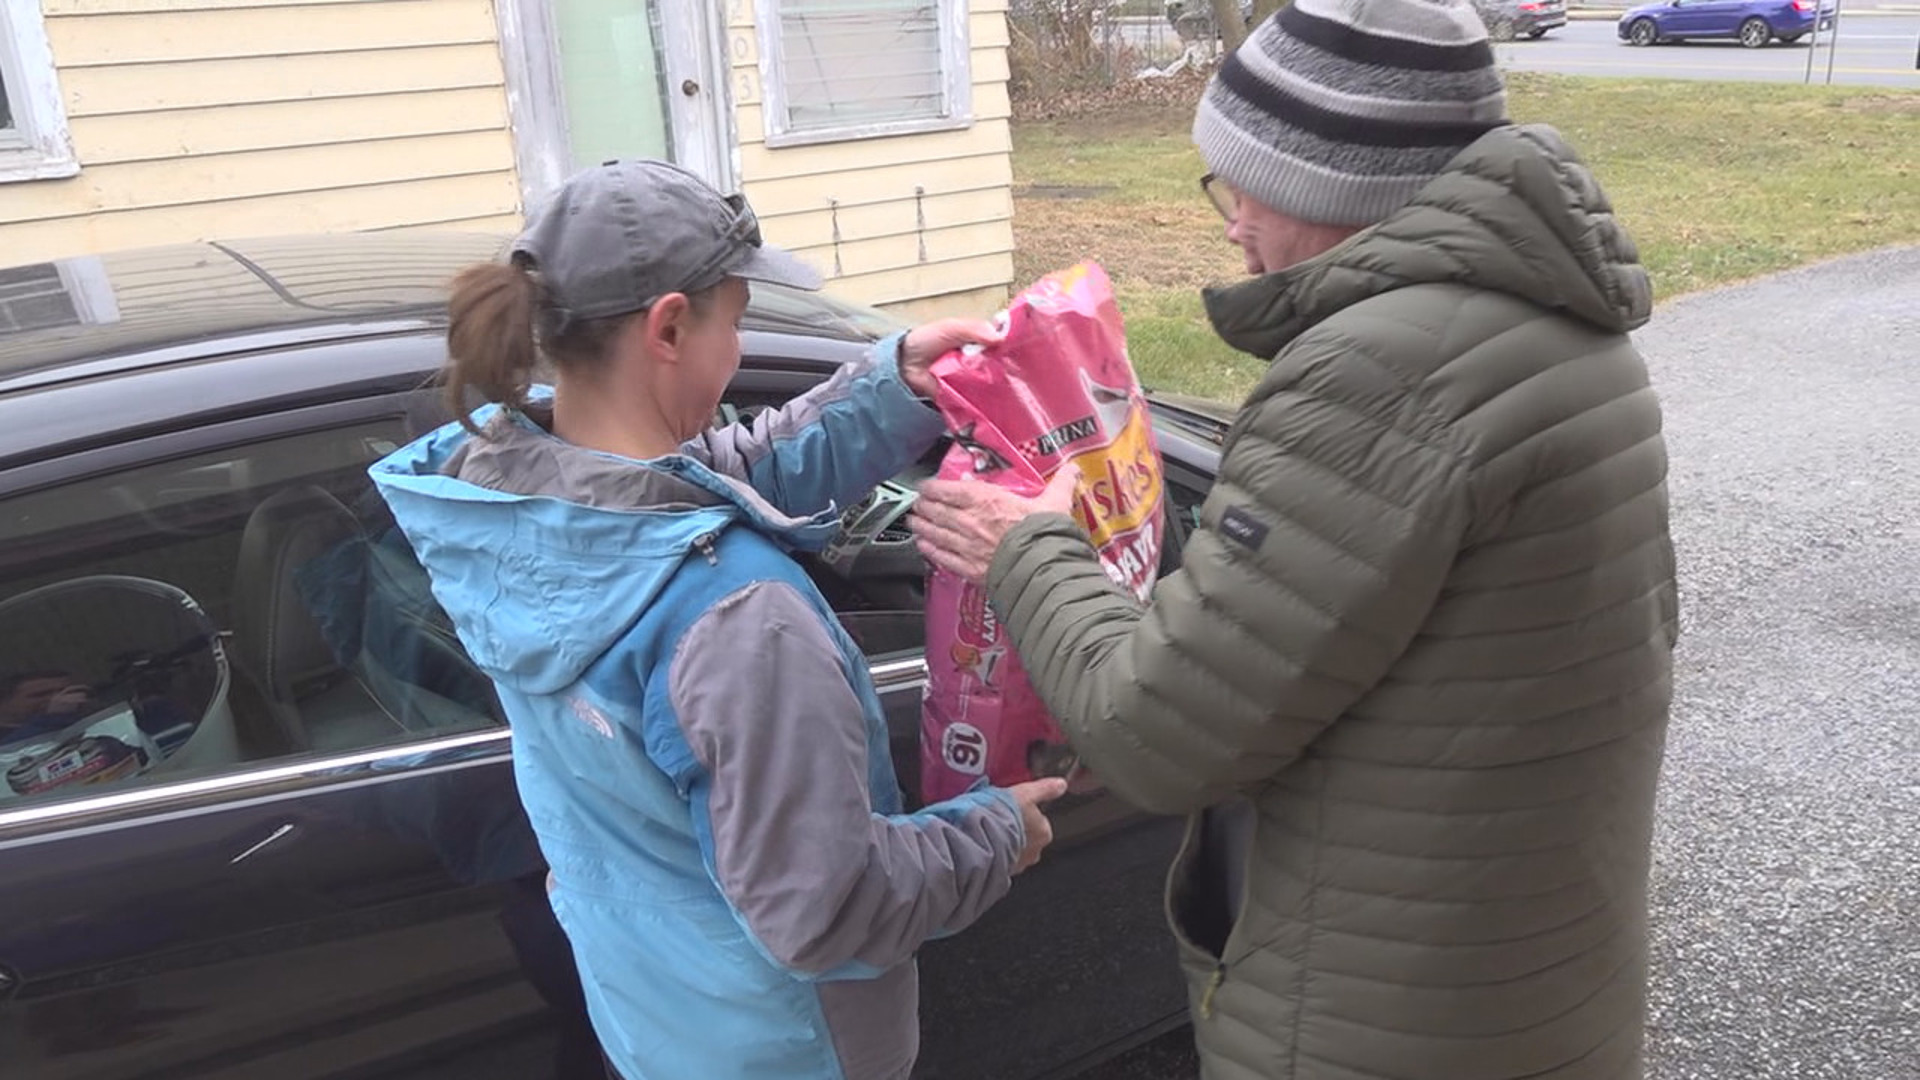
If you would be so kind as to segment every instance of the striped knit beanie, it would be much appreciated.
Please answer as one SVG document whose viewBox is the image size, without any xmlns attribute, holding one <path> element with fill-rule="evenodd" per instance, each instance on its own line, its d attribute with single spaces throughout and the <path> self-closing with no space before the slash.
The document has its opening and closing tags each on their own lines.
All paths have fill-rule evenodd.
<svg viewBox="0 0 1920 1080">
<path fill-rule="evenodd" d="M 1211 171 L 1245 195 L 1281 213 L 1313 224 L 1371 226 L 1405 205 L 1462 150 L 1505 119 L 1505 92 L 1482 22 L 1468 0 L 1295 0 L 1257 28 L 1211 79 L 1197 114 L 1192 136 Z"/>
</svg>

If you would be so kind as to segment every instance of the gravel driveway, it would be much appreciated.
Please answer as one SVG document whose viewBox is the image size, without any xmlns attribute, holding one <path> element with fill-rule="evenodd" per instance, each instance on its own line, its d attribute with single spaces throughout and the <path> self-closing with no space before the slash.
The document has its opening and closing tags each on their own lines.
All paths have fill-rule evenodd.
<svg viewBox="0 0 1920 1080">
<path fill-rule="evenodd" d="M 1651 1076 L 1656 1080 L 1731 1080 L 1735 1078 L 1909 1080 L 1920 1077 L 1920 247 L 1838 261 L 1665 305 L 1640 339 L 1666 404 L 1685 625 L 1656 848 Z"/>
</svg>

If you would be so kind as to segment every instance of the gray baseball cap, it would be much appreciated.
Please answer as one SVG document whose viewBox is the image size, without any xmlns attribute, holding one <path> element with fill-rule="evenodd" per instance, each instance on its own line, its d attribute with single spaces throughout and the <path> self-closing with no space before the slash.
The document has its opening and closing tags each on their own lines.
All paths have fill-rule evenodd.
<svg viewBox="0 0 1920 1080">
<path fill-rule="evenodd" d="M 819 273 L 788 252 L 763 244 L 756 216 L 741 195 L 723 196 L 698 176 L 678 166 L 659 160 L 618 160 L 577 172 L 532 215 L 511 249 L 514 262 L 539 272 L 560 327 L 578 320 L 615 316 L 641 310 L 668 293 L 692 293 L 733 277 L 815 291 L 823 285 Z"/>
</svg>

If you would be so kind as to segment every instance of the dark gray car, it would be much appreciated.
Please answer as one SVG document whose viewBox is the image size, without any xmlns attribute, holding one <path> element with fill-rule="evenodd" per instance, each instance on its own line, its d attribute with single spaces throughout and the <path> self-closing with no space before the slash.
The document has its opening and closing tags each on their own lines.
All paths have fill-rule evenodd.
<svg viewBox="0 0 1920 1080">
<path fill-rule="evenodd" d="M 431 382 L 443 359 L 444 284 L 459 266 L 497 254 L 497 236 L 377 234 L 188 245 L 0 270 L 0 902 L 0 1062 L 7 1076 L 44 1080 L 318 1080 L 322 1078 L 600 1078 L 568 947 L 544 900 L 544 867 L 514 793 L 508 733 L 488 683 L 466 658 L 365 474 L 371 461 L 449 419 Z M 982 925 L 924 951 L 922 1078 L 1066 1076 L 1182 1021 L 1185 1001 L 1160 915 L 1160 880 L 1179 826 L 1094 795 L 1058 807 L 1056 847 Z M 863 544 L 811 572 L 868 652 L 885 698 L 903 787 L 916 788 L 924 568 L 896 522 L 861 531 Z M 775 405 L 817 383 L 894 325 L 882 315 L 820 297 L 760 288 L 743 330 L 745 361 L 722 410 L 731 416 Z M 1168 566 L 1209 485 L 1224 427 L 1203 405 L 1156 402 L 1171 499 Z M 897 513 L 937 455 L 875 500 Z"/>
<path fill-rule="evenodd" d="M 1521 37 L 1539 39 L 1551 30 L 1565 26 L 1567 21 L 1566 0 L 1474 0 L 1474 4 L 1493 41 L 1511 41 Z"/>
</svg>

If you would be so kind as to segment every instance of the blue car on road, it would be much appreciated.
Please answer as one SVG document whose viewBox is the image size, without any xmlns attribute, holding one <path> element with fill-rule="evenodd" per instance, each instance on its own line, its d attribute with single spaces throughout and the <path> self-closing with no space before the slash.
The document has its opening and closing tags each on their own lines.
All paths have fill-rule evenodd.
<svg viewBox="0 0 1920 1080">
<path fill-rule="evenodd" d="M 1617 33 L 1624 42 L 1637 46 L 1692 39 L 1733 39 L 1748 48 L 1761 48 L 1775 40 L 1790 44 L 1813 30 L 1817 18 L 1821 32 L 1833 29 L 1838 5 L 1820 0 L 1660 0 L 1628 9 L 1619 19 Z"/>
</svg>

